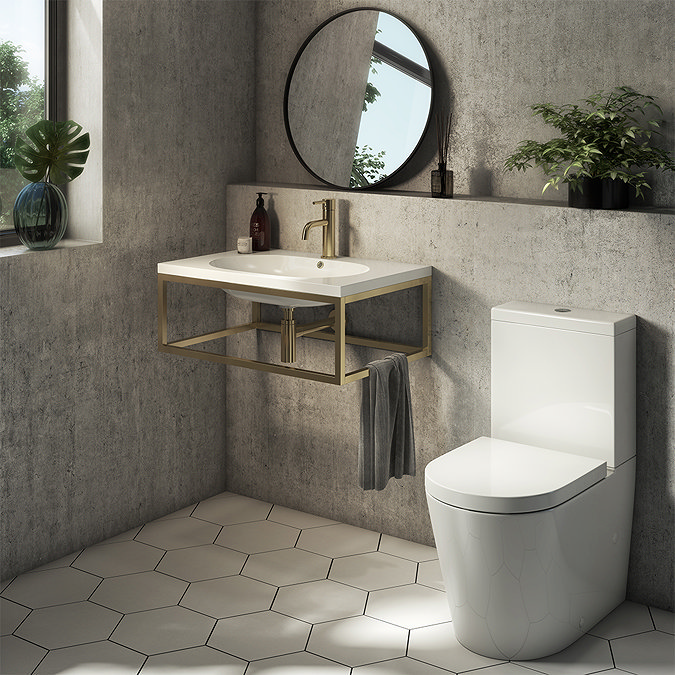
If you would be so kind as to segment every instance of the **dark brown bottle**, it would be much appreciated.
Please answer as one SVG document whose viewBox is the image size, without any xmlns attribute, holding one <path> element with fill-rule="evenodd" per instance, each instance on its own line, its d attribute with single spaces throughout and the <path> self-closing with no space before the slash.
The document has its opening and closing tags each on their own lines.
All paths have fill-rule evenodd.
<svg viewBox="0 0 675 675">
<path fill-rule="evenodd" d="M 253 251 L 266 251 L 270 249 L 271 230 L 269 215 L 264 206 L 263 195 L 268 193 L 259 192 L 256 207 L 251 217 L 250 224 L 250 236 L 252 239 Z"/>
</svg>

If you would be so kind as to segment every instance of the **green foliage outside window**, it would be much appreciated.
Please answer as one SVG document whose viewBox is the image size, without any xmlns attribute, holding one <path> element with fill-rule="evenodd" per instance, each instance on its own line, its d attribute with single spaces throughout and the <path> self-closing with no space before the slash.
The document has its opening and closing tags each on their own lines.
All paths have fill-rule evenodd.
<svg viewBox="0 0 675 675">
<path fill-rule="evenodd" d="M 15 169 L 14 158 L 14 148 L 17 137 L 29 127 L 44 118 L 45 100 L 44 82 L 35 77 L 30 77 L 27 63 L 22 57 L 23 48 L 9 41 L 0 43 L 0 197 L 1 201 L 0 214 L 0 231 L 13 228 L 11 213 L 15 197 L 27 182 Z"/>
</svg>

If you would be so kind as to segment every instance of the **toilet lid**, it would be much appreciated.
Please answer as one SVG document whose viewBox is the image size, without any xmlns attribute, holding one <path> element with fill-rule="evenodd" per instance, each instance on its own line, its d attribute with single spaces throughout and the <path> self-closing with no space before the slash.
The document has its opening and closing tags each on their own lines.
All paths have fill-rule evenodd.
<svg viewBox="0 0 675 675">
<path fill-rule="evenodd" d="M 425 469 L 425 484 L 427 493 L 442 502 L 465 509 L 489 513 L 521 513 L 538 511 L 552 508 L 577 495 L 606 476 L 606 461 L 488 437 L 480 437 L 431 461 Z"/>
</svg>

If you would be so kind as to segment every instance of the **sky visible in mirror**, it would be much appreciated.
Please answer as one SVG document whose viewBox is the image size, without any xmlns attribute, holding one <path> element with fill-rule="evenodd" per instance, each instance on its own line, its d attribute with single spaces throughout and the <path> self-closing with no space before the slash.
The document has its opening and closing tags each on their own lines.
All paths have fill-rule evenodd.
<svg viewBox="0 0 675 675">
<path fill-rule="evenodd" d="M 378 101 L 368 105 L 368 110 L 362 114 L 357 146 L 369 145 L 375 152 L 386 151 L 383 159 L 385 163 L 384 173 L 388 175 L 403 164 L 415 148 L 428 118 L 431 92 L 429 87 L 384 63 L 373 66 L 376 73 L 370 72 L 369 80 L 381 93 L 381 98 L 387 104 L 378 106 Z M 393 16 L 379 12 L 377 40 L 424 67 L 429 68 L 425 54 L 417 38 L 407 26 Z M 396 110 L 398 115 L 391 115 L 391 110 Z"/>
</svg>

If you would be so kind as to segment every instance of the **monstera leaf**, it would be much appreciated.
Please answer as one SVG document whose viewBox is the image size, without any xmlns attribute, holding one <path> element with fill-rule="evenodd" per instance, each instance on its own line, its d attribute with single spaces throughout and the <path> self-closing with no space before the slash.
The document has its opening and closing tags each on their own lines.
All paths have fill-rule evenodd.
<svg viewBox="0 0 675 675">
<path fill-rule="evenodd" d="M 78 137 L 82 130 L 81 126 L 73 121 L 57 122 L 42 120 L 28 129 L 25 134 L 29 142 L 20 137 L 16 140 L 14 161 L 17 169 L 29 182 L 39 182 L 43 180 L 57 184 L 69 182 L 81 174 L 88 156 L 90 141 L 88 132 Z"/>
</svg>

